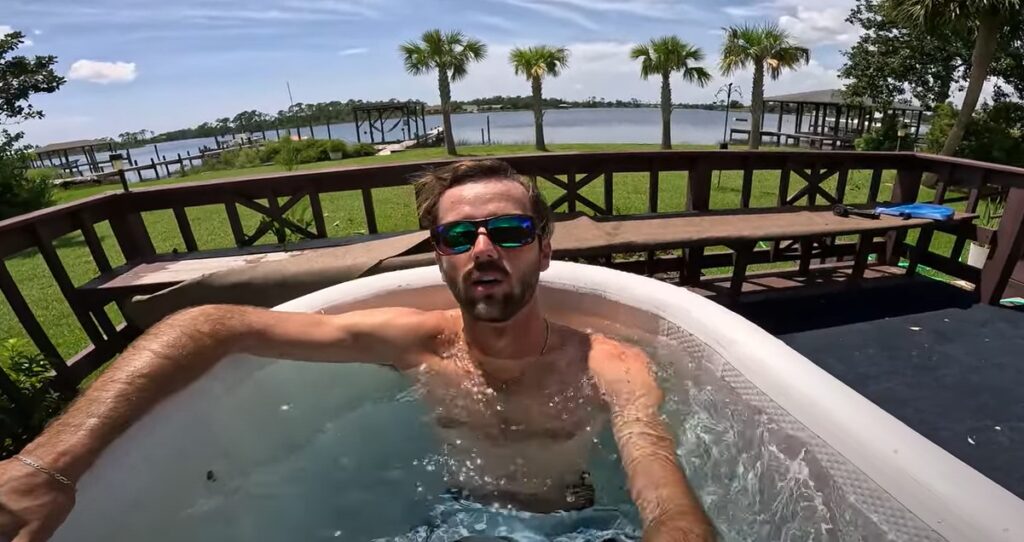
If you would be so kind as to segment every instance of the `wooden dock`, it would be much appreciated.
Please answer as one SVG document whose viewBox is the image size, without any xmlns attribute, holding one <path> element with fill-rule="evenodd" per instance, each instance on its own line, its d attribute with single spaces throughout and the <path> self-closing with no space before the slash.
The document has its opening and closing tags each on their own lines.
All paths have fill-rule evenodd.
<svg viewBox="0 0 1024 542">
<path fill-rule="evenodd" d="M 378 151 L 377 155 L 388 155 L 406 150 L 412 148 L 430 146 L 435 143 L 443 140 L 443 136 L 444 132 L 443 127 L 435 127 L 427 132 L 424 136 L 416 139 L 411 139 L 396 143 L 384 145 L 377 145 Z"/>
<path fill-rule="evenodd" d="M 161 161 L 151 157 L 149 164 L 133 161 L 134 165 L 118 170 L 112 170 L 74 177 L 53 180 L 53 184 L 66 188 L 74 186 L 89 184 L 114 184 L 119 182 L 122 174 L 127 178 L 134 173 L 138 182 L 169 178 L 175 173 L 179 173 L 194 166 L 198 161 L 200 165 L 205 160 L 218 156 L 228 150 L 251 147 L 252 145 L 244 147 L 236 146 L 206 150 L 194 155 L 187 151 L 185 155 L 179 153 L 174 157 L 169 158 L 165 155 L 161 156 Z M 150 180 L 143 175 L 147 171 L 152 171 L 154 178 Z"/>
<path fill-rule="evenodd" d="M 783 132 L 775 130 L 762 130 L 761 134 L 763 139 L 775 139 L 777 146 L 788 145 L 801 146 L 803 142 L 807 141 L 808 147 L 822 149 L 828 147 L 832 149 L 853 148 L 854 137 L 849 135 L 805 132 Z M 749 141 L 751 129 L 745 128 L 731 128 L 729 137 L 730 141 Z M 737 139 L 736 135 L 743 136 Z"/>
</svg>

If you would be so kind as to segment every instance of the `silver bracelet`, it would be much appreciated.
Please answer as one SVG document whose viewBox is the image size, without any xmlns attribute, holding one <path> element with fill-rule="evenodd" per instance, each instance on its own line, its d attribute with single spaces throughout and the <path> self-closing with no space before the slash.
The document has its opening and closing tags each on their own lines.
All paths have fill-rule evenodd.
<svg viewBox="0 0 1024 542">
<path fill-rule="evenodd" d="M 51 470 L 30 459 L 18 454 L 13 457 L 14 458 L 34 469 L 48 476 L 62 484 L 75 489 L 75 484 L 70 479 L 57 472 Z"/>
</svg>

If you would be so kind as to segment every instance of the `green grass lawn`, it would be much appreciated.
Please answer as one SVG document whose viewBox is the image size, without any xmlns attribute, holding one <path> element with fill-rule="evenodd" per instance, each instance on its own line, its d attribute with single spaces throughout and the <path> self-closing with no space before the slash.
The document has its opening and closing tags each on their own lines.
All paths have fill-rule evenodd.
<svg viewBox="0 0 1024 542">
<path fill-rule="evenodd" d="M 32 249 L 6 260 L 8 267 L 38 317 L 63 355 L 70 357 L 89 344 L 38 253 Z M 373 190 L 378 225 L 381 231 L 414 230 L 417 226 L 412 187 L 394 187 Z M 330 237 L 338 237 L 367 232 L 359 192 L 322 194 L 321 198 Z M 234 246 L 222 204 L 187 209 L 200 250 Z M 54 242 L 73 282 L 80 285 L 95 277 L 98 272 L 80 234 L 69 234 Z M 639 173 L 615 175 L 614 211 L 618 214 L 647 212 L 648 174 Z M 155 246 L 159 252 L 184 251 L 184 246 L 170 210 L 144 213 L 144 218 Z M 443 149 L 413 149 L 390 156 L 354 158 L 342 161 L 310 164 L 297 168 L 303 170 L 448 158 Z M 739 208 L 742 177 L 738 171 L 713 176 L 712 209 Z M 678 172 L 661 173 L 658 211 L 681 211 L 685 204 L 686 174 Z M 237 170 L 208 172 L 180 178 L 142 183 L 150 186 L 283 172 L 279 165 Z M 770 207 L 776 204 L 778 172 L 757 172 L 754 177 L 752 207 Z M 466 156 L 504 155 L 534 152 L 531 146 L 524 145 L 462 146 L 459 151 Z M 847 191 L 847 202 L 865 201 L 871 173 L 867 170 L 850 172 Z M 656 145 L 582 145 L 551 145 L 551 151 L 593 151 L 654 150 Z M 5 303 L 0 308 L 0 339 L 26 336 L 9 307 Z M 67 202 L 119 188 L 118 186 L 81 187 L 57 192 L 58 202 Z M 115 266 L 124 262 L 108 224 L 97 224 L 97 232 Z M 603 203 L 603 185 L 596 181 L 580 192 L 599 204 Z M 952 236 L 936 235 L 932 250 L 948 253 L 952 244 Z M 251 232 L 260 217 L 247 209 L 239 208 L 245 229 Z M 550 201 L 560 194 L 560 190 L 546 181 L 541 181 L 541 188 Z M 879 197 L 885 199 L 891 188 L 891 172 L 887 172 Z M 793 175 L 790 185 L 793 194 L 804 184 Z M 275 243 L 276 239 L 268 235 L 260 243 Z M 676 148 L 713 148 L 705 145 Z M 112 312 L 111 317 L 120 322 L 120 315 Z"/>
</svg>

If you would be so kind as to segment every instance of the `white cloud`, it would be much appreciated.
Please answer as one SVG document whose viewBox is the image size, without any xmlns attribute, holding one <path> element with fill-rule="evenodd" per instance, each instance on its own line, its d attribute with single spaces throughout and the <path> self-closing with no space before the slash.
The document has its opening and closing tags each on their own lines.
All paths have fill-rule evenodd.
<svg viewBox="0 0 1024 542">
<path fill-rule="evenodd" d="M 828 44 L 845 45 L 850 45 L 856 42 L 863 30 L 845 21 L 850 10 L 839 7 L 829 7 L 818 9 L 798 6 L 794 15 L 784 15 L 779 18 L 779 25 L 793 35 L 796 40 L 806 46 L 815 46 Z"/>
<path fill-rule="evenodd" d="M 32 31 L 34 35 L 38 36 L 43 34 L 43 31 L 39 30 L 40 29 L 36 29 Z"/>
<path fill-rule="evenodd" d="M 479 22 L 505 31 L 512 32 L 520 30 L 520 27 L 505 18 L 495 16 L 486 14 L 480 14 L 478 13 L 471 16 L 472 19 Z"/>
<path fill-rule="evenodd" d="M 24 42 L 23 46 L 27 48 L 27 47 L 31 47 L 34 45 L 34 41 L 30 39 L 26 38 L 24 41 Z"/>
<path fill-rule="evenodd" d="M 347 56 L 363 54 L 368 53 L 369 49 L 361 47 L 351 48 L 344 49 L 338 52 L 338 56 Z"/>
<path fill-rule="evenodd" d="M 79 80 L 102 84 L 119 83 L 127 83 L 136 79 L 137 75 L 136 64 L 124 62 L 108 62 L 83 59 L 73 62 L 67 77 L 72 80 Z"/>
<path fill-rule="evenodd" d="M 750 4 L 723 7 L 722 11 L 736 19 L 777 18 L 779 25 L 790 33 L 805 46 L 834 45 L 846 46 L 855 43 L 861 34 L 861 29 L 846 22 L 846 18 L 854 6 L 856 0 L 763 0 Z"/>
<path fill-rule="evenodd" d="M 313 11 L 320 11 L 343 15 L 358 17 L 375 17 L 378 13 L 376 9 L 369 4 L 374 3 L 363 0 L 288 0 L 284 5 L 290 8 L 306 9 Z"/>
<path fill-rule="evenodd" d="M 506 3 L 538 12 L 553 18 L 561 19 L 591 30 L 598 30 L 599 26 L 592 20 L 579 12 L 556 5 L 546 3 L 542 0 L 501 0 Z"/>
<path fill-rule="evenodd" d="M 721 9 L 722 11 L 736 18 L 744 18 L 759 17 L 767 15 L 774 11 L 774 5 L 766 3 L 762 3 L 760 4 L 742 6 L 727 6 Z"/>
<path fill-rule="evenodd" d="M 584 28 L 595 30 L 601 27 L 586 14 L 622 14 L 660 20 L 679 20 L 706 16 L 706 12 L 701 9 L 677 0 L 494 0 L 507 4 L 532 10 L 557 19 L 568 21 Z"/>
</svg>

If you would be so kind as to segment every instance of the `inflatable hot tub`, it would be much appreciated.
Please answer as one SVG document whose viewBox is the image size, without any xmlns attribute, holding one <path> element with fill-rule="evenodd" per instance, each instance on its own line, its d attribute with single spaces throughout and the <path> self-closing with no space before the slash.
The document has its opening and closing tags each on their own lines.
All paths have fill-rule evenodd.
<svg viewBox="0 0 1024 542">
<path fill-rule="evenodd" d="M 676 431 L 679 458 L 725 540 L 1024 540 L 1024 502 L 893 418 L 774 337 L 729 310 L 688 291 L 655 280 L 598 267 L 556 261 L 542 276 L 543 304 L 553 319 L 633 341 L 648 349 L 660 368 L 657 373 L 666 392 L 666 418 Z M 80 482 L 77 507 L 55 537 L 57 541 L 170 540 L 451 540 L 420 526 L 430 522 L 444 488 L 436 467 L 442 459 L 419 399 L 402 375 L 376 366 L 317 364 L 234 356 L 219 363 L 209 374 L 161 404 L 113 444 Z M 453 303 L 435 268 L 419 268 L 360 279 L 316 292 L 280 306 L 277 310 L 334 313 L 371 307 L 404 306 L 426 309 L 450 308 Z M 595 443 L 598 504 L 619 510 L 626 523 L 637 520 L 625 494 L 613 444 L 607 435 Z M 471 522 L 458 527 L 471 535 L 484 524 Z"/>
</svg>

